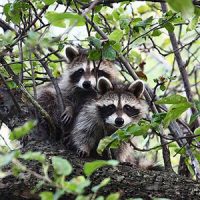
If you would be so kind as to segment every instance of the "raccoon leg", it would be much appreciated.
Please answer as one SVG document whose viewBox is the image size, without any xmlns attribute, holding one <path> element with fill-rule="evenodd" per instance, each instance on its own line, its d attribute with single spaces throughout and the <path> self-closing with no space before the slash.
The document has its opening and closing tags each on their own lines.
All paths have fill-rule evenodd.
<svg viewBox="0 0 200 200">
<path fill-rule="evenodd" d="M 114 150 L 113 149 L 114 158 L 118 160 L 123 163 L 131 163 L 131 164 L 135 163 L 135 161 L 133 155 L 133 149 L 129 143 L 123 142 L 118 149 Z"/>
<path fill-rule="evenodd" d="M 90 149 L 88 145 L 82 145 L 79 149 L 78 147 L 76 151 L 78 155 L 78 156 L 83 158 L 84 157 L 89 157 L 90 153 Z"/>
<path fill-rule="evenodd" d="M 87 130 L 83 129 L 81 130 L 77 130 L 77 132 L 73 132 L 73 130 L 71 136 L 72 145 L 75 149 L 78 156 L 83 157 L 89 157 L 92 150 L 95 146 L 96 141 L 95 134 L 92 135 L 93 132 L 88 132 Z M 77 128 L 77 127 L 78 126 L 74 127 Z"/>
<path fill-rule="evenodd" d="M 61 121 L 64 126 L 67 126 L 71 121 L 73 117 L 73 110 L 72 106 L 66 106 L 65 110 L 64 111 L 61 115 Z"/>
<path fill-rule="evenodd" d="M 61 121 L 64 126 L 70 125 L 69 124 L 71 121 L 73 117 L 74 113 L 74 107 L 72 103 L 73 102 L 68 101 L 66 103 L 65 101 L 65 106 L 66 106 L 64 111 L 61 115 Z"/>
</svg>

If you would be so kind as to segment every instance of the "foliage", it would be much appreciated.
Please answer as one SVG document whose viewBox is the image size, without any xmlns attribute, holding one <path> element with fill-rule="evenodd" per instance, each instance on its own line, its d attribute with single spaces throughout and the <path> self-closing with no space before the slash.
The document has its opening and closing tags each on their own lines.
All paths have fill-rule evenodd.
<svg viewBox="0 0 200 200">
<path fill-rule="evenodd" d="M 160 149 L 162 149 L 161 139 L 166 140 L 166 144 L 170 151 L 185 158 L 185 162 L 192 176 L 198 176 L 196 163 L 200 162 L 199 150 L 200 130 L 198 126 L 200 114 L 199 68 L 200 64 L 199 58 L 199 22 L 200 10 L 195 1 L 189 0 L 166 0 L 168 8 L 165 13 L 164 6 L 159 3 L 144 2 L 140 4 L 137 1 L 133 2 L 127 1 L 111 4 L 103 4 L 99 3 L 92 5 L 90 1 L 39 0 L 29 1 L 18 0 L 6 1 L 1 3 L 0 40 L 0 67 L 0 85 L 15 91 L 21 90 L 22 96 L 22 102 L 30 101 L 32 96 L 24 100 L 28 93 L 36 91 L 36 87 L 49 81 L 50 77 L 41 61 L 44 60 L 53 76 L 59 79 L 65 64 L 64 47 L 70 44 L 78 44 L 89 49 L 88 58 L 93 61 L 105 59 L 118 62 L 118 68 L 126 81 L 131 81 L 137 77 L 145 81 L 148 87 L 146 99 L 151 108 L 147 119 L 143 119 L 137 124 L 133 124 L 106 137 L 100 141 L 97 151 L 101 155 L 106 148 L 118 148 L 122 142 L 129 142 L 131 138 L 142 138 L 145 143 L 140 150 L 159 152 L 159 157 L 162 161 Z M 69 178 L 73 170 L 71 164 L 63 158 L 53 156 L 49 161 L 42 152 L 27 152 L 22 154 L 19 150 L 0 154 L 0 177 L 2 178 L 8 175 L 8 171 L 3 171 L 3 167 L 9 164 L 13 166 L 13 174 L 17 175 L 28 170 L 21 160 L 35 161 L 40 163 L 43 172 L 40 177 L 41 185 L 48 184 L 55 188 L 56 192 L 46 191 L 40 194 L 41 199 L 58 199 L 65 193 L 77 194 L 77 199 L 119 199 L 119 193 L 111 194 L 107 197 L 97 196 L 97 192 L 108 184 L 111 179 L 107 178 L 98 185 L 93 187 L 90 194 L 85 195 L 84 191 L 91 185 L 90 177 L 98 168 L 109 165 L 116 166 L 118 161 L 96 161 L 83 165 L 84 176 Z M 28 121 L 23 125 L 13 129 L 10 134 L 10 140 L 16 140 L 27 135 L 36 124 L 36 121 Z M 10 124 L 10 117 L 13 107 L 1 104 L 1 108 L 7 112 L 7 122 L 0 111 L 0 121 Z M 48 176 L 49 168 L 53 168 L 53 178 Z M 174 168 L 177 172 L 174 166 L 178 165 L 178 159 L 176 155 L 176 161 L 172 162 Z M 177 129 L 170 125 L 177 123 Z M 182 135 L 176 133 L 180 128 Z M 169 155 L 169 161 L 175 158 Z M 182 140 L 186 141 L 189 147 Z M 0 102 L 2 97 L 0 92 Z M 183 147 L 179 143 L 184 143 Z"/>
<path fill-rule="evenodd" d="M 105 161 L 103 160 L 98 160 L 90 162 L 84 164 L 84 172 L 88 178 L 81 176 L 74 177 L 70 179 L 67 177 L 72 173 L 73 169 L 70 163 L 66 159 L 56 156 L 51 157 L 49 160 L 46 156 L 40 152 L 34 152 L 30 151 L 25 153 L 21 153 L 20 151 L 13 151 L 6 153 L 1 152 L 0 159 L 0 178 L 4 178 L 10 174 L 8 170 L 7 172 L 4 168 L 9 164 L 11 165 L 12 172 L 16 177 L 20 173 L 24 173 L 28 172 L 37 178 L 40 183 L 39 187 L 41 188 L 45 185 L 49 185 L 54 188 L 55 188 L 56 192 L 55 193 L 47 191 L 44 191 L 39 194 L 42 200 L 49 199 L 58 199 L 65 194 L 71 194 L 75 195 L 77 199 L 85 199 L 89 198 L 98 199 L 97 192 L 102 188 L 106 186 L 110 182 L 110 178 L 105 179 L 98 185 L 92 187 L 91 189 L 92 193 L 87 195 L 88 196 L 83 196 L 87 187 L 91 186 L 91 182 L 89 176 L 101 167 L 108 166 L 108 165 L 113 166 L 117 166 L 118 162 L 114 160 Z M 25 164 L 22 164 L 24 160 L 28 160 L 35 161 L 41 164 L 42 172 L 40 175 L 38 172 L 31 171 Z M 114 193 L 109 195 L 106 199 L 111 199 L 116 200 L 120 197 L 119 193 Z M 53 177 L 49 177 L 50 169 L 53 169 Z M 21 132 L 16 132 L 17 138 L 23 137 L 23 133 L 20 137 L 19 134 L 17 134 Z M 24 125 L 26 128 L 27 124 Z M 38 191 L 38 186 L 36 186 Z"/>
</svg>

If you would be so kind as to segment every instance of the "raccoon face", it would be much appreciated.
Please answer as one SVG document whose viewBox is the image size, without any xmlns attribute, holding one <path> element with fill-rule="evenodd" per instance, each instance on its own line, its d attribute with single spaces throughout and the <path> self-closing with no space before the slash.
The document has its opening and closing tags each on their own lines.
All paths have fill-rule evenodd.
<svg viewBox="0 0 200 200">
<path fill-rule="evenodd" d="M 135 123 L 139 121 L 143 116 L 144 112 L 144 105 L 139 98 L 140 98 L 143 93 L 144 89 L 144 84 L 140 81 L 136 81 L 131 84 L 128 88 L 114 88 L 109 80 L 104 78 L 99 78 L 97 86 L 99 91 L 103 94 L 99 100 L 98 99 L 97 105 L 99 113 L 105 124 L 106 124 L 110 125 L 116 128 L 121 128 L 131 123 Z"/>
<path fill-rule="evenodd" d="M 97 78 L 100 77 L 105 77 L 109 79 L 110 79 L 110 75 L 108 71 L 104 70 L 105 66 L 106 65 L 107 65 L 106 61 L 103 61 L 98 68 L 98 69 L 94 67 L 99 65 L 96 62 L 95 64 L 87 59 L 87 55 L 86 54 L 81 56 L 79 52 L 71 47 L 67 47 L 69 48 L 66 48 L 66 55 L 70 63 L 72 63 L 71 67 L 69 70 L 69 81 L 74 85 L 80 88 L 87 90 L 94 89 L 96 88 Z"/>
<path fill-rule="evenodd" d="M 94 89 L 96 85 L 96 81 L 95 74 L 93 72 L 92 63 L 86 61 L 81 63 L 76 63 L 76 66 L 74 66 L 73 71 L 71 73 L 70 78 L 70 82 L 77 86 L 77 87 L 88 90 L 90 89 Z"/>
</svg>

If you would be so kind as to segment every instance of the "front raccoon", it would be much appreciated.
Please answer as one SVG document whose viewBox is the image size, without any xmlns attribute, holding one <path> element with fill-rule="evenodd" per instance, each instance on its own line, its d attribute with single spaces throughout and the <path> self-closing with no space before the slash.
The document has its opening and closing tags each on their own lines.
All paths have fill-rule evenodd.
<svg viewBox="0 0 200 200">
<path fill-rule="evenodd" d="M 114 80 L 119 74 L 113 63 L 106 61 L 102 61 L 98 68 L 95 68 L 92 62 L 87 59 L 87 53 L 85 50 L 81 49 L 78 51 L 71 47 L 67 47 L 66 50 L 66 55 L 69 62 L 69 66 L 65 71 L 62 77 L 58 82 L 60 88 L 64 103 L 65 107 L 65 111 L 62 113 L 60 112 L 55 90 L 53 84 L 48 84 L 40 89 L 38 95 L 38 101 L 43 108 L 47 111 L 52 118 L 55 123 L 56 129 L 58 134 L 61 133 L 61 124 L 68 125 L 78 113 L 82 106 L 88 99 L 95 98 L 97 94 L 96 91 L 96 79 L 103 76 L 108 78 L 110 80 Z M 44 119 L 40 119 L 39 124 L 39 132 L 43 132 L 48 135 L 48 125 Z"/>
<path fill-rule="evenodd" d="M 91 101 L 86 103 L 78 115 L 75 121 L 74 126 L 71 133 L 71 139 L 72 145 L 76 148 L 77 152 L 80 156 L 88 156 L 96 149 L 97 145 L 101 139 L 105 136 L 105 130 L 108 136 L 115 132 L 118 128 L 122 128 L 127 125 L 131 123 L 136 123 L 144 116 L 146 109 L 146 104 L 140 98 L 143 93 L 144 89 L 144 84 L 140 81 L 136 81 L 129 85 L 121 84 L 123 83 L 112 84 L 108 79 L 104 78 L 100 78 L 98 81 L 97 87 L 100 93 L 100 97 Z M 129 161 L 130 153 L 133 150 L 129 144 L 125 143 L 116 151 L 115 158 L 123 162 Z"/>
</svg>

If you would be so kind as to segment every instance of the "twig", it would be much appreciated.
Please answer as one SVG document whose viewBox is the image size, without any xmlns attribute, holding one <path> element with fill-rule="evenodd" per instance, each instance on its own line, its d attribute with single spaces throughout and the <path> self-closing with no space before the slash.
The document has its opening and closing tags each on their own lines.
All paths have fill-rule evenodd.
<svg viewBox="0 0 200 200">
<path fill-rule="evenodd" d="M 47 121 L 48 121 L 50 126 L 50 131 L 52 135 L 55 131 L 55 126 L 51 118 L 47 112 L 39 105 L 37 101 L 35 101 L 31 94 L 27 91 L 23 84 L 19 81 L 19 79 L 16 74 L 15 74 L 11 68 L 7 63 L 3 57 L 4 56 L 0 56 L 0 62 L 5 69 L 12 78 L 14 82 L 18 85 L 20 89 L 28 100 L 33 104 L 42 115 L 43 116 L 44 116 Z"/>
<path fill-rule="evenodd" d="M 34 54 L 40 63 L 41 63 L 49 77 L 55 89 L 57 95 L 55 96 L 57 96 L 60 108 L 60 110 L 61 114 L 64 110 L 65 106 L 64 107 L 64 102 L 62 96 L 61 91 L 56 80 L 52 74 L 49 68 L 48 67 L 47 63 L 44 58 L 41 58 L 39 54 L 35 51 L 34 50 Z"/>
<path fill-rule="evenodd" d="M 168 32 L 171 42 L 174 52 L 175 56 L 179 69 L 180 73 L 182 77 L 183 82 L 186 93 L 186 95 L 189 101 L 193 103 L 193 99 L 192 95 L 189 81 L 187 71 L 186 73 L 185 65 L 183 61 L 179 51 L 177 51 L 178 47 L 178 45 L 175 34 L 170 32 Z M 162 10 L 165 14 L 167 12 L 167 8 L 165 3 L 163 3 L 161 4 Z M 192 108 L 192 113 L 195 114 L 197 113 L 197 111 L 195 107 Z M 199 126 L 198 121 L 195 122 L 197 122 L 197 126 Z"/>
</svg>

